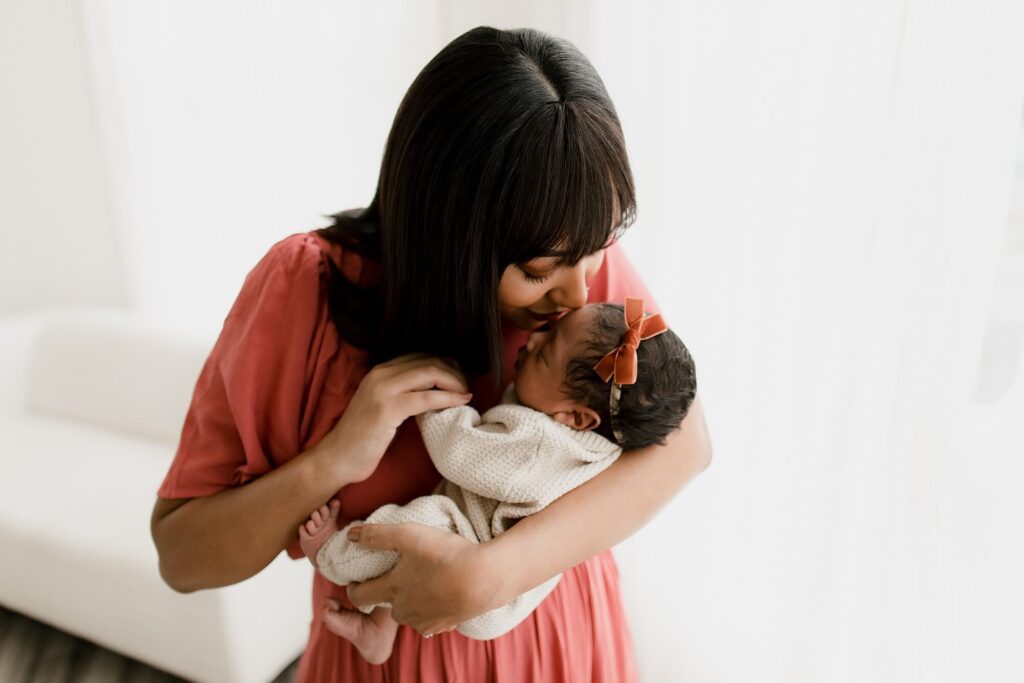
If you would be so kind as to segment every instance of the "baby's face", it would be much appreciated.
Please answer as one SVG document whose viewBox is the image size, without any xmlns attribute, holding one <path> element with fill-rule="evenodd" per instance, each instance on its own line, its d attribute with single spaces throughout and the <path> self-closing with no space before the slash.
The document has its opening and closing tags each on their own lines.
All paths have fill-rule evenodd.
<svg viewBox="0 0 1024 683">
<path fill-rule="evenodd" d="M 562 385 L 569 360 L 577 355 L 594 315 L 594 306 L 588 305 L 569 313 L 558 320 L 531 333 L 525 345 L 519 349 L 516 362 L 515 388 L 519 401 L 524 405 L 552 416 L 574 410 L 579 407 L 565 395 Z"/>
</svg>

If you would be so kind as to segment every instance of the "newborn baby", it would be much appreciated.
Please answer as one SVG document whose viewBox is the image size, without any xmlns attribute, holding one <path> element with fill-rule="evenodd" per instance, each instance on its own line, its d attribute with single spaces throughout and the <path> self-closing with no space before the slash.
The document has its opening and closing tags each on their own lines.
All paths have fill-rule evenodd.
<svg viewBox="0 0 1024 683">
<path fill-rule="evenodd" d="M 667 435 L 679 427 L 693 400 L 696 389 L 695 367 L 682 340 L 665 327 L 660 315 L 645 317 L 641 299 L 626 299 L 626 305 L 590 304 L 531 334 L 516 358 L 516 381 L 507 388 L 500 403 L 482 415 L 468 405 L 433 411 L 416 416 L 425 444 L 436 469 L 445 477 L 430 496 L 420 497 L 403 506 L 389 504 L 377 509 L 364 521 L 355 521 L 337 531 L 338 501 L 319 508 L 299 530 L 302 550 L 324 576 L 339 585 L 368 580 L 386 572 L 398 561 L 398 552 L 366 549 L 347 539 L 348 528 L 367 523 L 418 522 L 454 532 L 476 543 L 488 541 L 606 469 L 624 451 L 664 442 Z M 340 612 L 335 600 L 324 620 L 330 630 L 352 641 L 367 661 L 380 664 L 390 656 L 398 624 L 390 618 L 387 603 L 359 609 L 374 618 Z M 500 607 L 460 624 L 456 630 L 474 639 L 493 639 L 519 624 L 556 587 L 560 574 Z"/>
</svg>

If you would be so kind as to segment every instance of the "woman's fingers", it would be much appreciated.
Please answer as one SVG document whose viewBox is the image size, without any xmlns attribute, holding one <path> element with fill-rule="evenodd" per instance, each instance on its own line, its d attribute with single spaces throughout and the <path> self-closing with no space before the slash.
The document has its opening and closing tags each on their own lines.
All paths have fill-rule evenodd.
<svg viewBox="0 0 1024 683">
<path fill-rule="evenodd" d="M 459 366 L 453 359 L 434 356 L 426 356 L 428 357 L 414 359 L 395 367 L 402 371 L 433 364 L 445 369 L 458 376 L 462 377 L 464 376 Z"/>
<path fill-rule="evenodd" d="M 451 367 L 456 370 L 460 370 L 459 364 L 453 357 L 447 356 L 441 356 L 434 354 L 417 353 L 413 354 L 408 354 L 396 358 L 389 362 L 401 360 L 395 366 L 405 365 L 431 359 L 439 361 Z"/>
<path fill-rule="evenodd" d="M 381 369 L 384 375 L 389 378 L 413 368 L 431 364 L 438 365 L 447 369 L 453 373 L 461 376 L 462 374 L 457 362 L 451 358 L 420 353 L 404 355 L 377 365 L 374 369 Z"/>
<path fill-rule="evenodd" d="M 472 398 L 471 394 L 436 390 L 427 390 L 406 393 L 401 396 L 398 402 L 398 408 L 404 414 L 409 416 L 416 415 L 432 410 L 438 410 L 467 404 Z"/>
<path fill-rule="evenodd" d="M 362 547 L 379 550 L 395 550 L 401 552 L 413 536 L 415 529 L 411 529 L 414 523 L 367 523 L 350 530 L 350 534 L 358 528 L 358 538 L 354 540 Z"/>
<path fill-rule="evenodd" d="M 382 367 L 386 368 L 402 364 L 410 360 L 415 360 L 413 359 L 430 357 L 429 353 L 415 352 L 402 355 L 383 362 L 377 365 L 376 367 Z"/>
<path fill-rule="evenodd" d="M 422 391 L 434 388 L 455 393 L 464 393 L 469 388 L 463 376 L 439 364 L 430 363 L 412 367 L 388 380 L 389 392 L 400 393 L 412 391 Z"/>
<path fill-rule="evenodd" d="M 348 595 L 354 605 L 365 607 L 386 602 L 392 606 L 391 616 L 397 623 L 406 624 L 422 634 L 434 634 L 450 630 L 465 620 L 485 611 L 481 608 L 477 613 L 470 610 L 482 606 L 470 601 L 465 584 L 477 584 L 483 577 L 477 573 L 478 565 L 474 557 L 481 547 L 447 529 L 410 522 L 397 524 L 360 524 L 357 545 L 375 549 L 396 550 L 400 556 L 398 563 L 386 574 L 361 584 L 349 584 Z"/>
<path fill-rule="evenodd" d="M 358 529 L 355 541 L 361 548 L 380 550 L 395 550 L 401 555 L 414 546 L 423 533 L 439 533 L 436 529 L 416 523 L 398 523 L 378 524 L 368 523 L 349 530 L 350 536 Z M 347 588 L 349 599 L 357 606 L 377 604 L 383 602 L 391 603 L 394 593 L 389 572 L 363 583 L 350 583 Z M 403 623 L 399 617 L 393 614 L 396 620 Z"/>
<path fill-rule="evenodd" d="M 391 591 L 387 580 L 388 574 L 386 573 L 380 576 L 361 583 L 350 583 L 346 588 L 349 599 L 355 607 L 359 608 L 384 602 L 390 602 Z"/>
<path fill-rule="evenodd" d="M 409 353 L 378 364 L 371 369 L 370 374 L 376 375 L 380 380 L 385 381 L 390 379 L 400 374 L 411 367 L 415 367 L 433 362 L 436 358 L 425 353 Z"/>
</svg>

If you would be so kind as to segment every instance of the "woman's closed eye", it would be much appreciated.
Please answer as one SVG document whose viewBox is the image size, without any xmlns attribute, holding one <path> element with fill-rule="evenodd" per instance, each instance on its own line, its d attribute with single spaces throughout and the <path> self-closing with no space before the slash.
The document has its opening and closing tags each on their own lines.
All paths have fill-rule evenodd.
<svg viewBox="0 0 1024 683">
<path fill-rule="evenodd" d="M 527 281 L 535 283 L 540 283 L 549 279 L 554 272 L 554 269 L 552 269 L 540 274 L 534 273 L 522 266 L 517 264 L 518 269 L 520 270 Z"/>
</svg>

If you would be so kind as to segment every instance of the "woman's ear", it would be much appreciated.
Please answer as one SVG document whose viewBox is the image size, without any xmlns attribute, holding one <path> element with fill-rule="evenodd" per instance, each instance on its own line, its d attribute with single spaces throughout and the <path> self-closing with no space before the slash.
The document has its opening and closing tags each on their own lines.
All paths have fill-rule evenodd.
<svg viewBox="0 0 1024 683">
<path fill-rule="evenodd" d="M 572 410 L 561 411 L 550 416 L 560 423 L 581 431 L 590 430 L 594 429 L 599 426 L 601 421 L 598 413 L 592 409 L 588 407 L 580 405 L 575 405 Z"/>
</svg>

